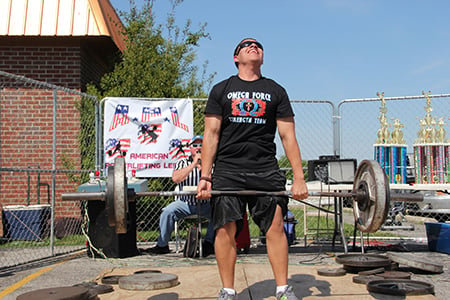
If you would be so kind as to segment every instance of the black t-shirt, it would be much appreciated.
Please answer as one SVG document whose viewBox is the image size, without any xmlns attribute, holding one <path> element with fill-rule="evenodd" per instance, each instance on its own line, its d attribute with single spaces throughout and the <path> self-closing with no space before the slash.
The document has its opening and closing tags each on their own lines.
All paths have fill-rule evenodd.
<svg viewBox="0 0 450 300">
<path fill-rule="evenodd" d="M 276 130 L 276 119 L 294 115 L 286 90 L 273 80 L 262 77 L 255 81 L 245 81 L 235 75 L 215 85 L 211 90 L 206 107 L 205 113 L 223 116 L 218 148 L 215 161 L 214 172 L 225 171 L 262 172 L 278 168 L 276 157 L 276 146 L 274 142 Z"/>
</svg>

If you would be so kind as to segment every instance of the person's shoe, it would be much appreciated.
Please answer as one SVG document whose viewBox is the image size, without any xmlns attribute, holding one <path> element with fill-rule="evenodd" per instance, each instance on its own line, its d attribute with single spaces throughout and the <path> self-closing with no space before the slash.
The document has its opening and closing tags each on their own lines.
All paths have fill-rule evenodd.
<svg viewBox="0 0 450 300">
<path fill-rule="evenodd" d="M 149 254 L 157 255 L 161 254 L 165 254 L 170 253 L 170 250 L 168 246 L 161 247 L 157 245 L 153 247 L 146 250 Z"/>
<path fill-rule="evenodd" d="M 237 294 L 233 295 L 228 294 L 224 289 L 221 289 L 219 293 L 219 295 L 217 299 L 218 300 L 236 300 L 238 299 Z"/>
<path fill-rule="evenodd" d="M 215 253 L 214 249 L 214 245 L 209 242 L 205 241 L 204 241 L 202 245 L 202 256 L 205 257 L 209 256 L 210 255 Z"/>
<path fill-rule="evenodd" d="M 284 292 L 278 292 L 276 296 L 277 300 L 299 300 L 295 295 L 292 286 L 288 286 Z"/>
</svg>

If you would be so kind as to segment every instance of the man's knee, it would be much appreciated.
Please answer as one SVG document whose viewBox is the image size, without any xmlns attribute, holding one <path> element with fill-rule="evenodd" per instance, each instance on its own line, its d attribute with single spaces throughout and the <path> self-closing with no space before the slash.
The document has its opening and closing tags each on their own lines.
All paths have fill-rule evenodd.
<svg viewBox="0 0 450 300">
<path fill-rule="evenodd" d="M 217 236 L 224 237 L 234 237 L 236 233 L 237 228 L 236 226 L 236 222 L 229 222 L 216 230 L 216 238 Z"/>
</svg>

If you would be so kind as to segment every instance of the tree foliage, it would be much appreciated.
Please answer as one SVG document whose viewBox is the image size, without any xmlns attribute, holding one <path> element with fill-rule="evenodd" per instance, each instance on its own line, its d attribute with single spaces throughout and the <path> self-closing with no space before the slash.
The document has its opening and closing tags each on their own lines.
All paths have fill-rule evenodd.
<svg viewBox="0 0 450 300">
<path fill-rule="evenodd" d="M 130 4 L 130 12 L 119 12 L 123 25 L 121 32 L 126 44 L 125 50 L 119 54 L 119 59 L 112 72 L 104 75 L 101 80 L 99 86 L 88 85 L 88 93 L 96 96 L 100 99 L 106 97 L 136 97 L 159 98 L 181 98 L 185 97 L 198 98 L 207 98 L 207 92 L 216 74 L 206 74 L 207 61 L 203 64 L 201 69 L 195 64 L 196 54 L 196 49 L 202 39 L 209 38 L 209 34 L 205 31 L 207 23 L 200 24 L 198 30 L 192 29 L 192 20 L 187 20 L 183 28 L 179 28 L 176 22 L 175 15 L 176 7 L 181 4 L 183 0 L 173 0 L 171 9 L 165 24 L 156 24 L 155 20 L 154 7 L 155 0 L 147 0 L 139 10 L 133 0 L 129 0 Z M 174 185 L 170 178 L 154 178 L 149 181 L 149 190 L 173 189 Z M 198 124 L 196 128 L 196 132 L 202 132 L 202 124 Z M 165 199 L 152 199 L 154 205 L 157 200 L 164 204 Z M 147 205 L 147 200 L 143 199 L 140 204 Z M 92 144 L 85 145 L 86 148 L 92 148 Z M 159 215 L 158 209 L 153 214 Z M 90 110 L 83 110 L 82 114 L 87 112 Z M 90 165 L 94 165 L 91 160 Z M 152 214 L 150 218 L 155 218 Z"/>
<path fill-rule="evenodd" d="M 184 97 L 206 97 L 204 89 L 209 87 L 215 74 L 207 75 L 205 71 L 207 62 L 202 66 L 203 71 L 199 80 L 199 67 L 193 63 L 197 55 L 195 51 L 201 39 L 209 38 L 209 34 L 205 30 L 207 23 L 200 24 L 199 30 L 193 30 L 191 20 L 187 20 L 183 28 L 177 26 L 175 20 L 175 9 L 183 1 L 179 0 L 172 1 L 172 9 L 168 15 L 166 24 L 156 24 L 153 8 L 155 0 L 147 0 L 141 9 L 136 8 L 134 1 L 130 0 L 130 12 L 120 12 L 124 25 L 122 33 L 126 42 L 126 48 L 121 55 L 121 59 L 112 72 L 107 74 L 101 79 L 99 92 L 102 96 L 127 97 L 177 98 Z"/>
</svg>

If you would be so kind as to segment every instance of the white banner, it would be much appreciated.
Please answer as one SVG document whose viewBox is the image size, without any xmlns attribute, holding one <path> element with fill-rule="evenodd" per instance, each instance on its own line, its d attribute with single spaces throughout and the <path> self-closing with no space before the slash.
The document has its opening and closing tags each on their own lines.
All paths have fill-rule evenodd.
<svg viewBox="0 0 450 300">
<path fill-rule="evenodd" d="M 134 169 L 137 177 L 171 177 L 174 165 L 178 157 L 188 155 L 189 148 L 187 145 L 193 135 L 193 109 L 192 100 L 188 99 L 174 100 L 156 100 L 137 98 L 106 98 L 104 108 L 104 139 L 105 169 L 114 163 L 115 157 L 125 157 L 127 173 L 128 178 Z"/>
</svg>

